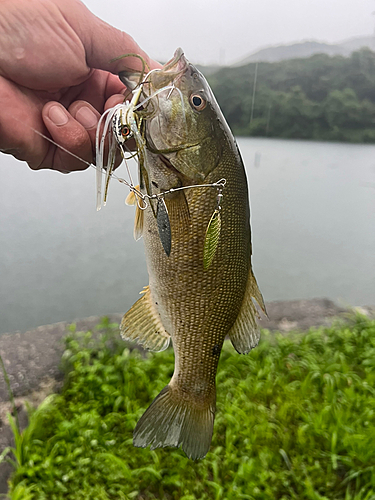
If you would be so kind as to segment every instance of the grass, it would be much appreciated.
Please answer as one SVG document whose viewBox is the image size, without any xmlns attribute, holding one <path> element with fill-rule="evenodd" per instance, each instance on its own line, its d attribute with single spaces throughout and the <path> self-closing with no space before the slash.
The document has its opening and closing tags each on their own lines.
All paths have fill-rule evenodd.
<svg viewBox="0 0 375 500">
<path fill-rule="evenodd" d="M 63 362 L 66 372 L 66 384 L 61 394 L 50 397 L 30 417 L 30 426 L 20 436 L 13 451 L 15 470 L 10 485 L 10 500 L 81 500 L 164 499 L 192 500 L 196 499 L 317 500 L 375 500 L 375 322 L 358 315 L 347 323 L 312 331 L 305 335 L 275 335 L 264 332 L 259 346 L 247 356 L 238 355 L 228 342 L 224 347 L 217 376 L 218 398 L 214 436 L 210 452 L 204 460 L 192 462 L 179 450 L 171 448 L 152 451 L 132 447 L 132 431 L 143 411 L 169 380 L 173 371 L 173 351 L 151 354 L 145 358 L 136 349 L 130 352 L 118 338 L 117 326 L 106 322 L 98 327 L 106 332 L 102 335 L 71 333 L 67 339 Z"/>
</svg>

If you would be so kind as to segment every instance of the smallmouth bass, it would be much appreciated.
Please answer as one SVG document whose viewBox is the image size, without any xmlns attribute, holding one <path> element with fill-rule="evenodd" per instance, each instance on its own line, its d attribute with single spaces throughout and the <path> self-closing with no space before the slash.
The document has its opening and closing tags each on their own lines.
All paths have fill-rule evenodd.
<svg viewBox="0 0 375 500">
<path fill-rule="evenodd" d="M 175 357 L 175 369 L 171 381 L 154 400 L 138 422 L 134 432 L 134 445 L 141 447 L 181 446 L 190 459 L 204 458 L 209 449 L 213 432 L 216 396 L 215 380 L 218 363 L 224 339 L 228 334 L 238 353 L 248 353 L 259 342 L 259 331 L 256 321 L 257 313 L 253 298 L 265 312 L 263 299 L 252 271 L 249 195 L 244 167 L 237 145 L 207 82 L 201 73 L 185 59 L 182 51 L 178 48 L 172 60 L 161 69 L 150 73 L 143 84 L 140 101 L 142 105 L 135 112 L 143 142 L 139 150 L 140 191 L 149 201 L 146 209 L 136 208 L 135 237 L 143 236 L 150 284 L 145 289 L 143 295 L 124 316 L 120 327 L 123 338 L 141 343 L 146 348 L 159 351 L 167 348 L 172 338 Z M 122 71 L 119 78 L 131 89 L 137 89 L 139 76 Z M 127 202 L 136 204 L 136 196 L 132 192 Z M 217 182 L 224 179 L 226 185 L 219 189 Z"/>
</svg>

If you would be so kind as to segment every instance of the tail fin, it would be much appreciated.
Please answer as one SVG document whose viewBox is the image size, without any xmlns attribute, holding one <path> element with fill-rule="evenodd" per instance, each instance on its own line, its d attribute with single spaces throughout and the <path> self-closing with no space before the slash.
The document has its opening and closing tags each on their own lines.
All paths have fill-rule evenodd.
<svg viewBox="0 0 375 500">
<path fill-rule="evenodd" d="M 154 400 L 136 425 L 133 436 L 133 442 L 135 447 L 146 447 L 150 445 L 151 449 L 168 446 L 181 447 L 188 457 L 194 460 L 204 458 L 208 451 L 211 443 L 215 412 L 215 404 L 208 404 L 204 406 L 185 399 L 178 392 L 167 385 Z"/>
</svg>

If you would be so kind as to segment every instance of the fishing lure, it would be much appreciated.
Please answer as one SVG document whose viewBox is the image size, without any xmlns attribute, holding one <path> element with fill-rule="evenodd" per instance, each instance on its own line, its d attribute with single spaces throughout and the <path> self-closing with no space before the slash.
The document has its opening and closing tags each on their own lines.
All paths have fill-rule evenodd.
<svg viewBox="0 0 375 500">
<path fill-rule="evenodd" d="M 226 180 L 222 179 L 216 183 L 208 184 L 184 186 L 172 189 L 151 195 L 140 191 L 138 187 L 134 186 L 126 160 L 132 158 L 144 161 L 145 157 L 143 153 L 147 145 L 140 130 L 141 120 L 136 113 L 139 108 L 145 109 L 145 105 L 161 92 L 169 90 L 168 98 L 175 89 L 173 84 L 159 89 L 153 94 L 147 97 L 143 101 L 139 102 L 142 91 L 142 87 L 147 81 L 151 72 L 149 72 L 143 80 L 133 89 L 133 98 L 106 111 L 101 118 L 98 127 L 96 140 L 97 162 L 97 210 L 101 208 L 101 185 L 102 173 L 105 172 L 105 188 L 103 204 L 105 205 L 106 201 L 109 181 L 113 175 L 116 146 L 120 149 L 122 156 L 125 161 L 130 182 L 118 179 L 126 184 L 134 195 L 131 204 L 135 201 L 140 210 L 145 210 L 148 206 L 147 200 L 157 200 L 156 216 L 159 238 L 167 256 L 169 256 L 172 248 L 172 234 L 167 206 L 164 200 L 165 196 L 175 191 L 205 187 L 213 187 L 218 189 L 217 204 L 208 224 L 205 237 L 203 256 L 203 264 L 205 271 L 209 268 L 213 260 L 219 241 L 221 229 L 221 201 Z M 105 137 L 109 134 L 109 153 L 106 166 L 103 165 Z M 132 153 L 125 145 L 130 138 L 135 138 L 136 152 Z M 99 138 L 99 131 L 104 121 L 104 125 L 101 138 Z"/>
<path fill-rule="evenodd" d="M 214 183 L 209 184 L 191 185 L 167 190 L 157 194 L 141 193 L 139 186 L 135 186 L 126 160 L 134 158 L 139 161 L 145 161 L 145 154 L 146 142 L 141 132 L 141 124 L 143 119 L 148 119 L 139 116 L 139 112 L 161 92 L 169 91 L 168 99 L 173 91 L 177 91 L 181 97 L 183 119 L 185 120 L 184 101 L 180 90 L 173 84 L 161 88 L 140 101 L 144 84 L 148 84 L 148 79 L 151 73 L 159 71 L 158 69 L 151 70 L 144 76 L 145 63 L 141 57 L 135 54 L 130 54 L 120 57 L 133 56 L 139 57 L 142 61 L 143 67 L 139 81 L 133 90 L 131 99 L 117 105 L 105 111 L 98 122 L 96 133 L 96 166 L 79 157 L 40 132 L 33 128 L 36 133 L 67 153 L 96 169 L 96 206 L 97 210 L 106 205 L 109 184 L 111 177 L 126 185 L 130 190 L 130 194 L 135 203 L 131 202 L 126 204 L 136 204 L 140 211 L 146 210 L 150 200 L 157 200 L 156 215 L 158 231 L 160 240 L 167 256 L 169 256 L 172 248 L 172 234 L 167 206 L 164 200 L 165 196 L 175 191 L 199 188 L 214 188 L 218 189 L 217 205 L 212 215 L 207 227 L 204 245 L 203 261 L 204 269 L 208 269 L 212 262 L 219 240 L 221 228 L 221 201 L 226 180 L 222 179 Z M 129 181 L 114 174 L 117 151 L 120 150 L 122 158 L 126 166 Z M 131 139 L 135 139 L 136 151 L 131 151 L 126 144 Z M 104 195 L 102 192 L 104 174 Z M 108 154 L 106 158 L 105 153 L 108 147 Z"/>
</svg>

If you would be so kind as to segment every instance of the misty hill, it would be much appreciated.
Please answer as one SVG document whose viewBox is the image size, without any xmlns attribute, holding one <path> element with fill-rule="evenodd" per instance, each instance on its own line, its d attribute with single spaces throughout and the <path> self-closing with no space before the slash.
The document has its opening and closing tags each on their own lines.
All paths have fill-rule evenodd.
<svg viewBox="0 0 375 500">
<path fill-rule="evenodd" d="M 355 51 L 365 47 L 375 51 L 375 36 L 360 37 L 352 38 L 336 44 L 331 44 L 314 41 L 307 41 L 284 45 L 267 47 L 251 54 L 232 66 L 241 66 L 249 63 L 258 61 L 271 62 L 275 62 L 290 59 L 311 57 L 312 55 L 320 53 L 332 56 L 334 55 L 349 56 Z"/>
<path fill-rule="evenodd" d="M 220 69 L 221 69 L 221 66 L 217 65 L 205 65 L 195 64 L 195 67 L 206 76 L 206 77 L 215 73 Z"/>
<path fill-rule="evenodd" d="M 368 49 L 352 52 L 349 58 L 338 55 L 316 54 L 307 58 L 294 58 L 276 62 L 254 62 L 239 66 L 222 68 L 215 73 L 207 76 L 212 89 L 229 124 L 236 135 L 347 141 L 354 142 L 375 142 L 375 53 Z M 255 73 L 257 73 L 254 103 L 253 96 Z"/>
</svg>

